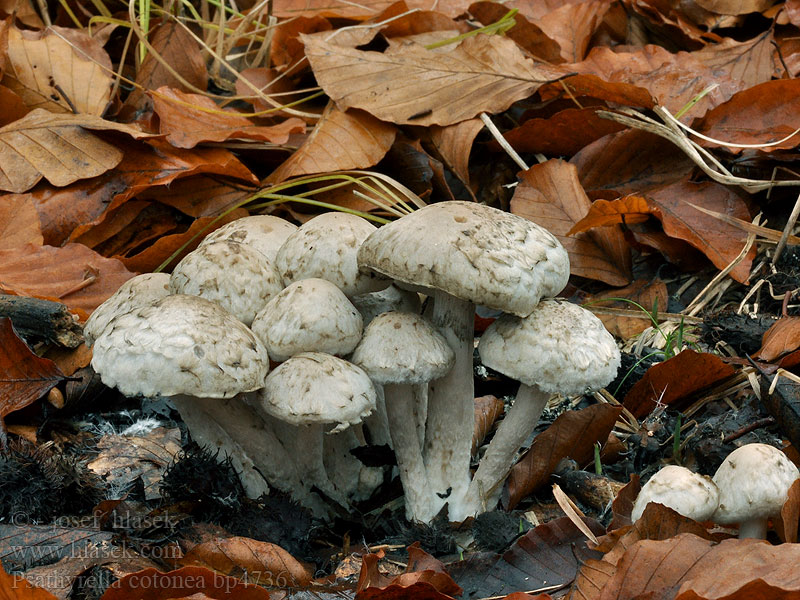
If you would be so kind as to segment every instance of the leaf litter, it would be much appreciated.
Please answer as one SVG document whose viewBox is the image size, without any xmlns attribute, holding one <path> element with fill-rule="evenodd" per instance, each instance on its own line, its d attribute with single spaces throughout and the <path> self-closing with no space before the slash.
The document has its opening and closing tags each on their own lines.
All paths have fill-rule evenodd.
<svg viewBox="0 0 800 600">
<path fill-rule="evenodd" d="M 8 527 L 0 596 L 11 598 L 140 598 L 147 581 L 149 597 L 270 597 L 305 593 L 367 598 L 422 597 L 724 598 L 789 597 L 798 593 L 796 545 L 800 498 L 795 484 L 767 542 L 733 539 L 734 531 L 688 519 L 652 503 L 636 523 L 629 522 L 640 475 L 645 482 L 662 464 L 680 464 L 710 476 L 728 452 L 748 442 L 769 442 L 800 463 L 798 398 L 800 253 L 796 250 L 798 129 L 794 78 L 800 70 L 797 3 L 703 1 L 670 6 L 648 1 L 506 2 L 302 2 L 279 0 L 268 13 L 264 3 L 244 2 L 221 11 L 215 2 L 175 11 L 147 11 L 145 3 L 113 16 L 102 1 L 38 14 L 26 3 L 0 25 L 0 125 L 0 291 L 9 297 L 60 301 L 80 322 L 133 275 L 173 266 L 215 228 L 248 214 L 266 213 L 302 223 L 324 210 L 353 211 L 381 223 L 431 202 L 467 198 L 507 210 L 546 226 L 569 251 L 572 279 L 561 295 L 596 312 L 625 351 L 618 379 L 591 396 L 551 399 L 532 440 L 528 439 L 502 491 L 503 507 L 481 524 L 405 524 L 389 448 L 358 448 L 382 469 L 384 485 L 352 511 L 337 510 L 335 520 L 321 524 L 276 493 L 256 501 L 245 498 L 224 456 L 191 452 L 164 471 L 178 444 L 125 428 L 133 421 L 173 427 L 177 419 L 163 399 L 123 399 L 85 369 L 88 350 L 60 347 L 59 336 L 27 331 L 20 339 L 3 312 L 2 415 L 12 433 L 0 469 L 27 474 L 34 502 L 1 494 L 0 511 Z M 514 382 L 476 363 L 476 431 L 476 462 L 515 390 Z M 577 471 L 625 487 L 606 507 L 593 506 L 566 478 Z M 60 514 L 47 494 L 73 494 L 72 477 L 99 495 L 92 511 L 75 502 L 62 505 L 83 514 Z M 554 501 L 549 484 L 560 479 L 572 497 L 570 514 L 600 538 L 594 547 Z M 364 555 L 361 577 L 335 582 L 324 576 L 356 549 Z M 101 482 L 82 478 L 100 459 L 119 472 Z M 33 521 L 52 532 L 50 552 L 41 552 Z M 133 438 L 109 453 L 107 441 L 125 429 Z M 90 561 L 74 549 L 75 537 L 97 548 Z M 43 561 L 13 562 L 14 544 Z M 66 378 L 44 355 L 54 356 L 76 376 Z M 477 334 L 497 315 L 478 313 Z M 387 576 L 401 562 L 406 572 Z M 25 439 L 36 451 L 16 448 Z"/>
</svg>

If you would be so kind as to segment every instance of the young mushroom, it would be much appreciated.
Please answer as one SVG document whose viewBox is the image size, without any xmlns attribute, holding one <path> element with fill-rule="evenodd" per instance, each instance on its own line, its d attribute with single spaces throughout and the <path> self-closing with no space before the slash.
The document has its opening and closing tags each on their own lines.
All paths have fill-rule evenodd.
<svg viewBox="0 0 800 600">
<path fill-rule="evenodd" d="M 475 303 L 523 316 L 529 314 L 543 297 L 553 296 L 562 290 L 569 278 L 569 261 L 567 253 L 555 237 L 543 228 L 522 217 L 472 202 L 452 201 L 429 205 L 380 228 L 363 242 L 358 252 L 359 267 L 366 272 L 373 272 L 419 288 L 434 298 L 433 322 L 455 353 L 455 366 L 442 378 L 432 382 L 429 388 L 425 456 L 434 492 L 457 513 L 463 512 L 462 504 L 469 484 L 469 467 L 474 416 L 473 357 Z"/>
<path fill-rule="evenodd" d="M 351 357 L 352 362 L 364 369 L 375 383 L 383 386 L 389 429 L 406 499 L 406 515 L 409 521 L 430 522 L 440 508 L 431 488 L 417 432 L 414 387 L 423 385 L 443 375 L 453 366 L 454 354 L 444 338 L 421 317 L 415 314 L 398 312 L 387 312 L 375 317 L 365 330 L 363 338 Z"/>
<path fill-rule="evenodd" d="M 529 316 L 523 318 L 504 314 L 483 333 L 479 345 L 479 353 L 485 365 L 521 383 L 516 399 L 490 442 L 470 485 L 464 512 L 456 517 L 463 518 L 493 508 L 499 498 L 501 486 L 513 464 L 516 453 L 534 428 L 551 394 L 575 395 L 602 388 L 614 379 L 621 361 L 620 352 L 613 338 L 604 327 L 601 321 L 586 309 L 566 301 L 544 300 L 537 305 Z"/>
<path fill-rule="evenodd" d="M 235 220 L 217 229 L 204 238 L 199 247 L 223 240 L 228 240 L 244 244 L 258 251 L 267 258 L 268 262 L 274 264 L 279 248 L 285 241 L 298 227 L 286 220 L 279 217 L 268 215 L 253 215 Z"/>
<path fill-rule="evenodd" d="M 667 465 L 654 474 L 642 488 L 632 508 L 631 520 L 635 522 L 641 517 L 648 503 L 653 502 L 669 507 L 684 516 L 699 522 L 710 520 L 718 505 L 719 497 L 718 489 L 709 477 L 697 474 L 684 467 L 673 465 Z"/>
<path fill-rule="evenodd" d="M 751 538 L 766 539 L 768 519 L 779 515 L 788 495 L 789 488 L 800 476 L 797 466 L 789 460 L 783 452 L 776 448 L 766 444 L 754 443 L 741 446 L 728 455 L 713 476 L 713 480 L 719 490 L 719 505 L 712 518 L 715 522 L 725 525 L 739 523 L 739 538 Z"/>
</svg>

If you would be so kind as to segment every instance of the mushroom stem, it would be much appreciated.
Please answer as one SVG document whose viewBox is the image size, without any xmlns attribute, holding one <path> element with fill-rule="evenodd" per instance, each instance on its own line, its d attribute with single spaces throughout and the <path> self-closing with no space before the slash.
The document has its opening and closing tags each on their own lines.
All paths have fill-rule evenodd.
<svg viewBox="0 0 800 600">
<path fill-rule="evenodd" d="M 754 519 L 752 520 L 742 521 L 739 526 L 739 539 L 751 538 L 766 540 L 768 519 Z"/>
<path fill-rule="evenodd" d="M 413 414 L 416 425 L 420 448 L 424 448 L 427 416 L 428 396 L 428 383 L 422 383 L 413 385 L 414 403 Z"/>
<path fill-rule="evenodd" d="M 521 384 L 513 404 L 506 414 L 488 447 L 470 484 L 467 494 L 464 513 L 456 516 L 457 520 L 493 509 L 499 499 L 503 483 L 513 465 L 514 457 L 534 429 L 545 407 L 550 394 L 541 391 L 538 387 Z"/>
<path fill-rule="evenodd" d="M 474 393 L 473 370 L 474 335 L 474 304 L 437 290 L 434 296 L 434 309 L 432 321 L 455 353 L 454 367 L 443 377 L 430 383 L 428 398 L 428 415 L 425 436 L 424 458 L 432 489 L 441 499 L 441 505 L 449 501 L 451 511 L 463 502 L 469 483 L 469 467 L 471 455 L 471 443 L 474 426 Z"/>
<path fill-rule="evenodd" d="M 424 462 L 415 421 L 411 418 L 416 402 L 413 391 L 413 386 L 409 384 L 385 384 L 384 389 L 389 426 L 403 489 L 405 494 L 406 518 L 411 521 L 431 522 L 438 509 L 437 502 L 432 492 Z"/>
<path fill-rule="evenodd" d="M 321 424 L 290 426 L 294 433 L 295 457 L 297 464 L 298 470 L 307 474 L 309 484 L 315 486 L 323 493 L 346 509 L 350 508 L 348 499 L 333 483 L 330 479 L 325 468 L 323 457 L 323 440 L 324 430 Z"/>
</svg>

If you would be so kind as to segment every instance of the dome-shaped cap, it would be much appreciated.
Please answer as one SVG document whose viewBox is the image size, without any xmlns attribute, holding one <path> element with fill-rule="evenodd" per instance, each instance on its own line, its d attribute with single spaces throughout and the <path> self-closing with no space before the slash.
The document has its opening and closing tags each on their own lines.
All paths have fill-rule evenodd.
<svg viewBox="0 0 800 600">
<path fill-rule="evenodd" d="M 178 294 L 186 294 L 199 296 L 218 303 L 244 323 L 250 325 L 257 312 L 263 308 L 269 299 L 283 288 L 280 277 L 272 264 L 258 251 L 245 245 L 227 240 L 223 240 L 199 247 L 182 259 L 174 269 L 170 281 L 170 292 Z"/>
<path fill-rule="evenodd" d="M 276 258 L 276 265 L 285 285 L 301 279 L 314 278 L 322 278 L 332 282 L 348 296 L 362 294 L 386 288 L 391 282 L 373 274 L 360 272 L 355 258 L 361 243 L 377 228 L 368 221 L 353 214 L 337 212 L 329 212 L 318 215 L 305 223 L 285 241 Z"/>
<path fill-rule="evenodd" d="M 414 384 L 426 382 L 442 377 L 452 368 L 454 361 L 454 353 L 442 335 L 420 316 L 415 314 L 399 312 L 386 312 L 374 318 L 365 330 L 361 341 L 351 357 L 351 361 L 365 370 L 376 383 Z"/>
<path fill-rule="evenodd" d="M 170 295 L 152 304 L 115 317 L 94 343 L 92 366 L 107 386 L 117 388 L 126 396 L 171 396 L 181 394 L 210 398 L 226 398 L 262 387 L 269 368 L 267 353 L 262 344 L 248 328 L 217 304 L 196 296 Z"/>
<path fill-rule="evenodd" d="M 665 505 L 686 517 L 702 522 L 710 520 L 718 505 L 718 489 L 709 477 L 697 474 L 681 466 L 671 465 L 662 468 L 643 486 L 635 502 L 632 511 L 631 518 L 634 522 L 639 519 L 648 503 L 653 502 Z"/>
<path fill-rule="evenodd" d="M 713 480 L 719 490 L 719 506 L 713 517 L 714 521 L 721 524 L 729 524 L 756 519 L 765 519 L 779 514 L 788 496 L 788 491 L 794 481 L 800 477 L 799 469 L 778 448 L 765 444 L 755 443 L 741 446 L 729 454 L 715 473 Z"/>
<path fill-rule="evenodd" d="M 91 347 L 95 340 L 103 331 L 108 323 L 116 316 L 130 311 L 137 307 L 150 304 L 168 295 L 169 291 L 168 286 L 170 276 L 165 273 L 148 273 L 133 277 L 121 285 L 115 293 L 94 310 L 84 326 L 84 335 L 87 346 Z"/>
<path fill-rule="evenodd" d="M 387 289 L 351 297 L 352 303 L 361 314 L 366 327 L 376 316 L 382 313 L 392 311 L 415 313 L 419 313 L 421 306 L 419 295 L 415 292 L 403 289 L 391 284 Z"/>
<path fill-rule="evenodd" d="M 404 283 L 440 290 L 461 299 L 522 316 L 529 314 L 541 298 L 555 295 L 563 289 L 569 277 L 569 260 L 566 251 L 551 233 L 525 218 L 472 202 L 451 201 L 429 205 L 382 227 L 365 240 L 358 252 L 358 262 L 362 270 L 376 272 Z"/>
<path fill-rule="evenodd" d="M 599 319 L 586 309 L 566 301 L 544 300 L 535 307 L 529 316 L 523 318 L 504 314 L 488 327 L 481 337 L 479 351 L 483 364 L 527 385 L 535 385 L 542 391 L 567 395 L 579 394 L 604 387 L 614 379 L 621 361 L 620 352 L 613 338 Z"/>
<path fill-rule="evenodd" d="M 260 394 L 262 408 L 274 417 L 294 425 L 323 424 L 337 424 L 333 431 L 337 431 L 359 423 L 376 408 L 376 394 L 369 376 L 361 369 L 346 361 L 330 355 L 316 352 L 308 352 L 296 355 L 279 365 L 266 379 Z"/>
<path fill-rule="evenodd" d="M 297 226 L 282 218 L 270 215 L 254 215 L 235 220 L 219 228 L 208 235 L 199 246 L 203 246 L 221 240 L 228 240 L 245 244 L 262 253 L 269 261 L 274 263 L 279 248 L 292 233 L 297 230 Z"/>
<path fill-rule="evenodd" d="M 255 317 L 251 328 L 264 344 L 272 360 L 279 362 L 301 352 L 314 351 L 337 355 L 343 355 L 351 353 L 361 338 L 363 327 L 361 315 L 338 287 L 326 280 L 311 278 L 294 282 L 273 297 Z"/>
</svg>

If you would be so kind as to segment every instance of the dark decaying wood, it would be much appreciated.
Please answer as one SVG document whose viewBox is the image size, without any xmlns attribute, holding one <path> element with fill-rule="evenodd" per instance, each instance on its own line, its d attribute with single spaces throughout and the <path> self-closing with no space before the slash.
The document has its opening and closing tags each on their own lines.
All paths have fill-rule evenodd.
<svg viewBox="0 0 800 600">
<path fill-rule="evenodd" d="M 82 330 L 75 317 L 62 303 L 28 297 L 9 295 L 0 295 L 0 317 L 10 317 L 18 334 L 27 340 L 33 339 L 45 341 L 71 348 L 79 346 L 84 340 Z"/>
</svg>

